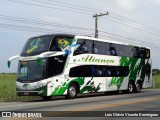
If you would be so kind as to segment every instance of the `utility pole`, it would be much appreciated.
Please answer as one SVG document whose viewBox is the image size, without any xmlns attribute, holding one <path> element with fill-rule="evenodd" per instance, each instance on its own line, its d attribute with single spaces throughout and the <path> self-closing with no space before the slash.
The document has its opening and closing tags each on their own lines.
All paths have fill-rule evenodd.
<svg viewBox="0 0 160 120">
<path fill-rule="evenodd" d="M 106 15 L 108 15 L 108 12 L 103 14 L 102 13 L 93 15 L 93 16 L 95 19 L 95 38 L 98 38 L 98 17 Z"/>
</svg>

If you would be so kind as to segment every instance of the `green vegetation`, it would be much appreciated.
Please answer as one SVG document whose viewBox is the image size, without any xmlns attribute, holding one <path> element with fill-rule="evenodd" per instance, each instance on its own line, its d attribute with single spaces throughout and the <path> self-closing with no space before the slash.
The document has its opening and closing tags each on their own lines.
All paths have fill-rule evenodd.
<svg viewBox="0 0 160 120">
<path fill-rule="evenodd" d="M 155 83 L 153 84 L 155 84 L 155 88 L 160 88 L 160 75 L 154 75 L 153 78 Z"/>
<path fill-rule="evenodd" d="M 152 74 L 155 75 L 160 75 L 160 70 L 158 69 L 152 69 Z"/>
<path fill-rule="evenodd" d="M 8 74 L 2 73 L 4 74 L 0 74 L 0 101 L 16 101 L 28 99 L 32 99 L 33 97 L 28 96 L 24 96 L 20 97 L 16 95 L 16 82 L 17 74 L 11 73 L 12 74 Z"/>
</svg>

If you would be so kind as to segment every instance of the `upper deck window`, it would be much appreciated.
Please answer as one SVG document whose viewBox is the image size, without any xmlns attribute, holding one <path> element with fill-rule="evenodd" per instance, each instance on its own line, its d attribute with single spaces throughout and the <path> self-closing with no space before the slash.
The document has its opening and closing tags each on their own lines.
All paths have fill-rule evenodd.
<svg viewBox="0 0 160 120">
<path fill-rule="evenodd" d="M 31 56 L 40 54 L 40 53 L 48 51 L 50 43 L 51 39 L 52 41 L 52 36 L 45 36 L 41 37 L 38 37 L 32 38 L 28 40 L 23 48 L 22 53 L 21 51 L 21 56 Z"/>
<path fill-rule="evenodd" d="M 86 53 L 87 54 L 91 53 L 92 55 L 93 51 L 93 41 L 91 40 L 82 39 L 78 39 L 77 43 L 77 47 L 78 46 L 74 52 L 74 55 L 85 54 Z"/>
<path fill-rule="evenodd" d="M 71 43 L 72 45 L 73 38 L 71 37 L 58 36 L 54 38 L 52 42 L 52 44 L 50 50 L 53 51 L 65 51 L 66 49 L 70 49 Z"/>
</svg>

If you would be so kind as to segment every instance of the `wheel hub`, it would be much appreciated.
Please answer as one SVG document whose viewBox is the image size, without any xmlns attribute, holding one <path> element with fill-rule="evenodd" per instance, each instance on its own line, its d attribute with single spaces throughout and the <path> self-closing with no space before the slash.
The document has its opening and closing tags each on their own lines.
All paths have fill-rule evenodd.
<svg viewBox="0 0 160 120">
<path fill-rule="evenodd" d="M 71 86 L 69 89 L 69 93 L 71 96 L 75 96 L 76 95 L 76 91 L 74 87 Z"/>
</svg>

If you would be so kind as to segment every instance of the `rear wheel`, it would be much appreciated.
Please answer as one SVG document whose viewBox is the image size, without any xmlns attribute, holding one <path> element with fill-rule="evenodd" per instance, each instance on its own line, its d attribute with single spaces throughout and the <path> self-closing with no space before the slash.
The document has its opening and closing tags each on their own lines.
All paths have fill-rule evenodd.
<svg viewBox="0 0 160 120">
<path fill-rule="evenodd" d="M 42 96 L 43 99 L 47 101 L 51 100 L 52 96 Z"/>
<path fill-rule="evenodd" d="M 133 93 L 134 91 L 134 83 L 130 81 L 128 85 L 128 89 L 127 92 L 129 93 Z"/>
<path fill-rule="evenodd" d="M 135 92 L 138 93 L 141 91 L 141 83 L 139 82 L 136 83 Z"/>
<path fill-rule="evenodd" d="M 67 98 L 72 99 L 76 97 L 77 95 L 77 88 L 75 84 L 71 83 L 68 89 L 68 91 L 66 97 Z"/>
</svg>

